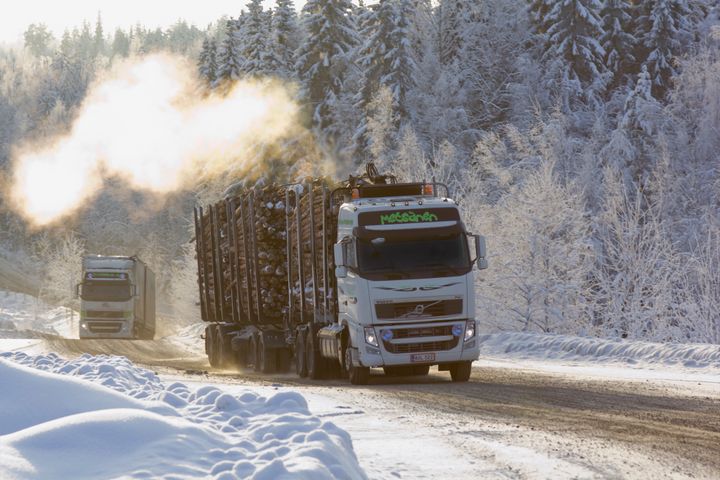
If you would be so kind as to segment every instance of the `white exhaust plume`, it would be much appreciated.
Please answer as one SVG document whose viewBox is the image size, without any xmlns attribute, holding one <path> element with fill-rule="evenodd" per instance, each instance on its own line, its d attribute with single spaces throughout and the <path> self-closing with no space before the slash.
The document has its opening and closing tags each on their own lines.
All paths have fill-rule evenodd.
<svg viewBox="0 0 720 480">
<path fill-rule="evenodd" d="M 48 147 L 22 149 L 16 153 L 10 193 L 11 204 L 33 225 L 41 226 L 53 223 L 73 213 L 94 197 L 107 177 L 120 177 L 136 188 L 162 193 L 178 190 L 200 180 L 241 168 L 249 157 L 248 153 L 255 145 L 271 142 L 291 134 L 297 123 L 298 108 L 287 89 L 278 84 L 263 82 L 240 82 L 225 95 L 202 98 L 191 66 L 185 61 L 166 55 L 154 55 L 118 66 L 108 78 L 99 82 L 91 89 L 69 134 L 56 140 Z"/>
</svg>

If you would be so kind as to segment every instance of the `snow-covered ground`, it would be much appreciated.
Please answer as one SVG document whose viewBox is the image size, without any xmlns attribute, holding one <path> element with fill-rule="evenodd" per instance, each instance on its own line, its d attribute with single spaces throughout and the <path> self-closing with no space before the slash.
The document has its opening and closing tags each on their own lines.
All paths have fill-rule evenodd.
<svg viewBox="0 0 720 480">
<path fill-rule="evenodd" d="M 249 372 L 236 373 L 211 370 L 206 364 L 198 323 L 156 342 L 88 342 L 49 339 L 0 341 L 0 386 L 13 385 L 12 391 L 0 400 L 0 429 L 0 478 L 85 478 L 125 475 L 135 478 L 252 476 L 278 479 L 278 472 L 303 472 L 313 478 L 320 476 L 355 478 L 620 478 L 661 477 L 672 469 L 671 478 L 712 478 L 720 459 L 720 377 L 720 346 L 658 344 L 565 336 L 511 333 L 480 335 L 482 352 L 469 384 L 451 384 L 446 372 L 433 372 L 426 378 L 389 378 L 375 371 L 368 387 L 354 387 L 341 380 L 315 382 L 288 375 L 263 376 Z M 68 317 L 27 297 L 0 292 L 0 312 L 23 329 L 33 327 L 41 317 L 44 331 L 73 329 Z M 102 355 L 63 359 L 85 351 L 106 352 L 127 356 L 153 370 L 144 369 L 123 357 Z M 103 475 L 93 469 L 102 457 Z M 141 447 L 129 439 L 144 438 Z M 656 455 L 661 444 L 665 454 Z"/>
<path fill-rule="evenodd" d="M 4 290 L 0 290 L 0 338 L 25 338 L 29 335 L 36 334 L 53 334 L 62 336 L 66 338 L 77 338 L 77 326 L 78 314 L 67 308 L 47 305 L 43 301 L 29 295 Z"/>
<path fill-rule="evenodd" d="M 194 388 L 179 382 L 165 384 L 151 371 L 137 367 L 124 357 L 84 355 L 72 360 L 65 360 L 54 354 L 33 356 L 15 352 L 0 354 L 0 384 L 4 386 L 0 401 L 0 478 L 75 478 L 114 478 L 120 476 L 135 478 L 253 478 L 257 479 L 300 478 L 364 478 L 347 432 L 310 413 L 304 398 L 295 392 L 270 392 L 263 396 L 249 388 L 231 394 L 211 385 Z"/>
</svg>

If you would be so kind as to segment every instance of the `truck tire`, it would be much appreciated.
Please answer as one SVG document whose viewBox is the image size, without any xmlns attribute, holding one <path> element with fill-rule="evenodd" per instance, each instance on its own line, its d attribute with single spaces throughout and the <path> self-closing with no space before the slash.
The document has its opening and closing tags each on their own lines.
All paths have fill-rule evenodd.
<svg viewBox="0 0 720 480">
<path fill-rule="evenodd" d="M 266 347 L 261 334 L 258 338 L 258 359 L 259 371 L 262 373 L 274 373 L 276 369 L 276 354 L 275 350 Z"/>
<path fill-rule="evenodd" d="M 219 362 L 217 352 L 217 338 L 215 325 L 211 325 L 206 328 L 206 335 L 207 353 L 209 362 L 211 367 L 215 368 L 219 368 Z"/>
<path fill-rule="evenodd" d="M 234 362 L 234 358 L 232 350 L 231 339 L 230 335 L 226 335 L 220 326 L 218 326 L 216 331 L 217 359 L 218 366 L 221 368 L 232 368 Z"/>
<path fill-rule="evenodd" d="M 465 361 L 463 362 L 458 362 L 450 366 L 450 370 L 451 378 L 453 382 L 467 382 L 470 378 L 472 362 Z"/>
<path fill-rule="evenodd" d="M 322 379 L 325 373 L 324 364 L 324 360 L 321 355 L 316 340 L 316 336 L 312 334 L 311 330 L 306 337 L 305 347 L 307 372 L 308 377 L 314 380 Z"/>
<path fill-rule="evenodd" d="M 351 384 L 356 385 L 367 385 L 369 381 L 369 367 L 357 367 L 353 365 L 351 357 L 351 349 L 347 348 L 345 351 L 345 362 L 347 374 Z"/>
<path fill-rule="evenodd" d="M 276 371 L 279 373 L 286 373 L 290 371 L 291 364 L 292 358 L 291 351 L 287 348 L 280 348 L 275 351 L 276 357 Z"/>
<path fill-rule="evenodd" d="M 296 336 L 294 353 L 295 355 L 295 360 L 296 372 L 298 376 L 302 378 L 307 377 L 307 370 L 305 354 L 305 337 L 304 333 L 301 329 L 300 331 L 298 331 Z"/>
</svg>

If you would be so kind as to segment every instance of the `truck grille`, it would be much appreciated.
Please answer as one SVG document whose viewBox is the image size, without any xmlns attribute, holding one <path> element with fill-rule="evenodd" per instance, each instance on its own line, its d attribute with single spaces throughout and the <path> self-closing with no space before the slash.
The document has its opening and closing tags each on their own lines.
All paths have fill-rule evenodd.
<svg viewBox="0 0 720 480">
<path fill-rule="evenodd" d="M 92 321 L 88 321 L 88 328 L 92 333 L 99 334 L 114 334 L 118 333 L 122 330 L 123 322 L 118 322 L 116 321 L 112 322 Z"/>
<path fill-rule="evenodd" d="M 85 312 L 85 318 L 95 318 L 104 319 L 106 318 L 111 319 L 120 318 L 124 318 L 124 311 L 93 311 L 89 310 Z"/>
<path fill-rule="evenodd" d="M 452 331 L 453 325 L 446 325 L 442 326 L 437 326 L 401 329 L 397 329 L 393 330 L 393 338 L 399 339 L 421 337 L 445 336 L 452 335 Z"/>
<path fill-rule="evenodd" d="M 405 318 L 412 319 L 428 317 L 437 317 L 454 315 L 458 315 L 462 313 L 463 304 L 462 299 L 439 300 L 429 300 L 380 304 L 375 304 L 377 319 L 390 319 Z"/>
<path fill-rule="evenodd" d="M 383 342 L 385 349 L 390 353 L 402 354 L 403 353 L 411 353 L 434 352 L 451 350 L 457 346 L 459 341 L 459 337 L 455 337 L 451 340 L 431 342 L 414 343 L 406 344 L 393 344 L 384 340 Z"/>
</svg>

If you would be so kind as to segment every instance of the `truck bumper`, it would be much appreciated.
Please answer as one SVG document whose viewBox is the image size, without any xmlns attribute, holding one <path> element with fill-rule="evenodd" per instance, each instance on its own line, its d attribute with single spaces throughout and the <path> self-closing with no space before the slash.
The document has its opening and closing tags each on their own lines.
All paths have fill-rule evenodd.
<svg viewBox="0 0 720 480">
<path fill-rule="evenodd" d="M 111 321 L 107 321 L 87 319 L 80 320 L 79 331 L 79 339 L 134 339 L 133 331 L 131 322 L 125 320 Z"/>
<path fill-rule="evenodd" d="M 477 326 L 475 321 L 475 333 L 465 341 L 465 333 L 466 319 L 428 324 L 401 324 L 374 326 L 378 346 L 365 343 L 358 349 L 359 363 L 364 366 L 372 367 L 414 365 L 418 364 L 431 365 L 477 360 L 479 356 L 479 346 L 477 340 Z M 458 336 L 452 334 L 452 327 L 463 324 L 462 334 Z M 383 338 L 383 333 L 386 329 L 393 332 L 392 338 Z"/>
</svg>

